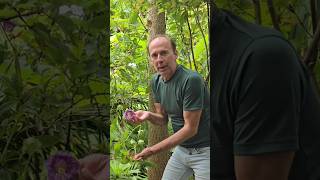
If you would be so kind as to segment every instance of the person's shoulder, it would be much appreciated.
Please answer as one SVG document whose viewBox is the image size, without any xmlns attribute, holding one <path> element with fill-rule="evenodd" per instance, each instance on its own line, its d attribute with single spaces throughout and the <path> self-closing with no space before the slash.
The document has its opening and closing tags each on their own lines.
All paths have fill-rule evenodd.
<svg viewBox="0 0 320 180">
<path fill-rule="evenodd" d="M 245 64 L 248 69 L 248 67 L 252 68 L 253 72 L 264 72 L 265 68 L 271 70 L 267 73 L 275 74 L 274 71 L 283 71 L 283 69 L 287 69 L 289 71 L 284 73 L 292 74 L 294 72 L 301 72 L 301 67 L 299 57 L 296 52 L 293 46 L 286 40 L 277 36 L 273 36 L 264 36 L 253 40 L 249 46 L 247 47 L 245 51 L 241 57 L 241 64 Z"/>
<path fill-rule="evenodd" d="M 184 67 L 186 66 L 180 65 L 179 64 L 178 68 L 181 69 L 182 72 L 188 75 L 188 77 L 193 76 L 200 76 L 198 72 L 189 68 Z"/>
<path fill-rule="evenodd" d="M 157 80 L 161 77 L 160 74 L 156 73 L 152 75 L 151 80 L 153 81 Z"/>
<path fill-rule="evenodd" d="M 186 68 L 182 66 L 182 70 L 185 72 L 186 76 L 185 76 L 187 81 L 203 81 L 203 79 L 201 75 L 197 72 L 193 70 Z"/>
<path fill-rule="evenodd" d="M 259 54 L 263 56 L 266 55 L 269 57 L 276 56 L 280 54 L 284 55 L 285 54 L 289 55 L 292 57 L 298 57 L 293 46 L 287 40 L 280 36 L 272 35 L 267 35 L 259 37 L 253 40 L 247 50 L 251 53 Z"/>
<path fill-rule="evenodd" d="M 156 73 L 152 75 L 151 80 L 151 85 L 155 85 L 155 84 L 159 83 L 161 76 L 160 74 Z"/>
<path fill-rule="evenodd" d="M 277 36 L 281 37 L 283 35 L 278 31 L 269 27 L 258 24 L 253 23 L 246 20 L 238 16 L 233 14 L 232 12 L 225 10 L 223 10 L 224 15 L 225 13 L 226 18 L 226 22 L 240 34 L 243 34 L 241 35 L 246 36 L 251 39 L 259 39 L 260 37 L 269 36 Z"/>
</svg>

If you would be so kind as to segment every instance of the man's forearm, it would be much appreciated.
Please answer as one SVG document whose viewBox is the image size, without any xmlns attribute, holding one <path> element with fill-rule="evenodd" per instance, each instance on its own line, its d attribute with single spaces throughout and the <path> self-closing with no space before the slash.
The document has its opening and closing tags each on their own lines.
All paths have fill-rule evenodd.
<svg viewBox="0 0 320 180">
<path fill-rule="evenodd" d="M 253 180 L 257 179 L 262 180 L 270 180 L 268 179 L 277 180 L 287 180 L 289 172 L 294 156 L 294 151 L 289 151 L 287 152 L 276 152 L 261 154 L 257 155 L 235 156 L 235 169 L 236 175 L 238 180 Z"/>
<path fill-rule="evenodd" d="M 149 112 L 148 120 L 152 123 L 158 125 L 165 125 L 168 121 L 168 120 L 167 116 L 163 115 L 164 114 L 157 113 Z"/>
<path fill-rule="evenodd" d="M 202 111 L 203 110 L 196 110 L 194 111 L 184 111 L 183 116 L 184 114 L 184 126 L 178 131 L 169 137 L 157 144 L 151 147 L 151 150 L 155 153 L 162 151 L 167 150 L 181 143 L 197 134 L 198 128 L 199 123 Z"/>
<path fill-rule="evenodd" d="M 150 148 L 153 153 L 153 154 L 158 153 L 162 151 L 168 150 L 180 144 L 186 140 L 190 138 L 196 134 L 197 132 L 198 131 L 191 127 L 184 126 L 184 127 L 179 130 L 179 131 L 172 135 L 160 142 L 150 147 Z"/>
</svg>

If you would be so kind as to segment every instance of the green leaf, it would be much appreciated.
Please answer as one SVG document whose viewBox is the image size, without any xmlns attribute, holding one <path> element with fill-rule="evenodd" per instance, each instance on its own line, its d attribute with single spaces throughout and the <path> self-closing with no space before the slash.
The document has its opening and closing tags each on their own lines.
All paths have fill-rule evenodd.
<svg viewBox="0 0 320 180">
<path fill-rule="evenodd" d="M 138 12 L 133 12 L 130 17 L 129 22 L 130 24 L 134 24 L 138 22 Z"/>
<path fill-rule="evenodd" d="M 44 135 L 42 136 L 37 136 L 36 139 L 40 142 L 42 147 L 45 148 L 49 148 L 55 145 L 61 141 L 61 137 L 57 135 Z"/>
<path fill-rule="evenodd" d="M 61 53 L 61 51 L 57 48 L 51 45 L 49 47 L 45 49 L 45 51 L 50 59 L 51 60 L 50 62 L 55 65 L 62 64 L 63 64 L 63 63 L 66 58 L 65 58 L 63 53 Z"/>
<path fill-rule="evenodd" d="M 93 92 L 96 93 L 103 93 L 107 91 L 107 84 L 103 82 L 95 81 L 97 82 L 93 81 L 88 83 L 90 84 L 89 85 Z"/>
<path fill-rule="evenodd" d="M 122 147 L 120 143 L 115 143 L 113 149 L 116 154 L 118 154 L 120 152 L 121 148 Z"/>
<path fill-rule="evenodd" d="M 90 28 L 88 29 L 92 29 L 105 30 L 107 28 L 106 23 L 107 21 L 106 17 L 108 17 L 104 14 L 101 15 L 97 16 L 96 16 L 91 20 L 89 22 L 89 26 Z"/>
<path fill-rule="evenodd" d="M 56 21 L 64 32 L 66 36 L 70 36 L 73 32 L 74 31 L 75 31 L 77 27 L 76 26 L 70 18 L 65 16 L 58 16 Z"/>
<path fill-rule="evenodd" d="M 79 63 L 71 62 L 68 67 L 69 69 L 69 71 L 72 77 L 73 78 L 75 79 L 85 74 L 86 74 L 85 65 L 83 63 Z"/>
<path fill-rule="evenodd" d="M 86 98 L 90 98 L 91 96 L 91 90 L 89 86 L 87 85 L 85 86 L 83 86 L 79 87 L 78 92 L 80 94 L 84 97 Z"/>
<path fill-rule="evenodd" d="M 37 138 L 33 137 L 30 137 L 28 138 L 23 141 L 23 145 L 22 150 L 23 154 L 33 155 L 35 153 L 40 152 L 41 148 L 42 148 L 42 144 L 41 143 Z"/>
<path fill-rule="evenodd" d="M 16 12 L 14 10 L 7 8 L 5 9 L 1 9 L 0 12 L 0 16 L 1 18 L 5 18 L 10 17 L 16 15 Z"/>
</svg>

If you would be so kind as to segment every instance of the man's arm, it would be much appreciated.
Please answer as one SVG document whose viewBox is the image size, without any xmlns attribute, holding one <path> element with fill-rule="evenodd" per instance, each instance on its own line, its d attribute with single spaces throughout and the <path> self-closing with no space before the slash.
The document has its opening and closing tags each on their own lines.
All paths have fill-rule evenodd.
<svg viewBox="0 0 320 180">
<path fill-rule="evenodd" d="M 135 158 L 136 160 L 143 159 L 144 159 L 153 154 L 170 149 L 179 144 L 180 144 L 186 140 L 197 134 L 198 128 L 199 123 L 202 110 L 197 110 L 193 111 L 185 111 L 183 112 L 184 120 L 185 122 L 183 127 L 178 131 L 169 137 L 158 143 L 150 147 L 145 148 L 142 152 L 136 155 Z"/>
<path fill-rule="evenodd" d="M 167 150 L 181 143 L 197 134 L 198 128 L 199 123 L 202 110 L 196 110 L 194 111 L 185 111 L 183 112 L 184 120 L 185 122 L 183 127 L 178 131 L 169 137 L 155 145 L 149 148 L 155 153 L 161 152 L 159 151 Z"/>
<path fill-rule="evenodd" d="M 136 122 L 138 123 L 142 122 L 146 120 L 148 120 L 152 123 L 158 125 L 166 125 L 168 121 L 168 117 L 165 111 L 161 106 L 160 103 L 154 103 L 156 113 L 155 111 L 155 113 L 148 111 L 136 111 L 135 113 L 138 121 Z"/>
<path fill-rule="evenodd" d="M 234 124 L 233 144 L 235 172 L 238 180 L 265 180 L 269 179 L 276 180 L 287 180 L 288 176 L 294 156 L 294 152 L 299 149 L 299 132 L 300 110 L 303 97 L 301 96 L 303 92 L 300 75 L 300 65 L 295 53 L 290 45 L 285 41 L 280 38 L 274 37 L 266 37 L 255 40 L 248 48 L 248 57 L 244 56 L 246 63 L 246 67 L 242 73 L 241 85 L 238 92 L 239 98 L 235 101 L 238 107 Z"/>
<path fill-rule="evenodd" d="M 294 156 L 294 152 L 277 152 L 273 153 L 268 153 L 259 155 L 241 156 L 235 156 L 235 169 L 237 180 L 258 180 L 256 179 L 263 180 L 287 180 L 292 161 Z"/>
</svg>

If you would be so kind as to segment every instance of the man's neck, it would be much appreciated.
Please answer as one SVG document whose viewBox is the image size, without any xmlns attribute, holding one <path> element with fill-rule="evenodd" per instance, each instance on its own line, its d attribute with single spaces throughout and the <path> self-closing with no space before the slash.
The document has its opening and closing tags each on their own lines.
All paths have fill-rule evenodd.
<svg viewBox="0 0 320 180">
<path fill-rule="evenodd" d="M 177 63 L 173 72 L 173 73 L 166 77 L 162 76 L 161 75 L 162 78 L 165 82 L 170 80 L 171 79 L 172 79 L 175 74 L 177 70 L 179 65 Z"/>
</svg>

